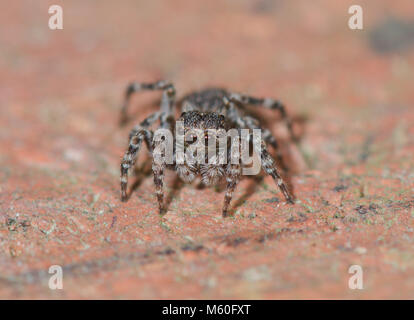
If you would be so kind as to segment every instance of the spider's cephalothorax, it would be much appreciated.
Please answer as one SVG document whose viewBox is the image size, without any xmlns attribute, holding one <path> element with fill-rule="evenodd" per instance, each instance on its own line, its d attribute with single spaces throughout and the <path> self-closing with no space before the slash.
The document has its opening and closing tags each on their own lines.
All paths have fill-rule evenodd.
<svg viewBox="0 0 414 320">
<path fill-rule="evenodd" d="M 191 163 L 176 161 L 176 127 L 174 121 L 175 89 L 172 83 L 164 81 L 159 81 L 154 83 L 132 83 L 127 88 L 124 103 L 121 114 L 123 123 L 127 120 L 127 110 L 130 97 L 132 93 L 144 90 L 159 90 L 163 91 L 160 111 L 149 116 L 138 125 L 133 128 L 129 136 L 129 146 L 123 158 L 121 165 L 121 184 L 122 200 L 127 201 L 127 192 L 128 170 L 135 164 L 138 152 L 144 139 L 150 154 L 159 147 L 160 140 L 154 139 L 154 132 L 149 128 L 159 119 L 160 128 L 170 130 L 174 139 L 174 148 L 171 162 L 157 160 L 153 157 L 152 169 L 160 213 L 164 212 L 163 186 L 164 168 L 174 169 L 183 181 L 190 182 L 199 176 L 204 184 L 209 185 L 217 183 L 221 178 L 225 177 L 227 182 L 226 194 L 222 212 L 223 216 L 227 216 L 229 206 L 233 193 L 242 173 L 242 164 L 229 161 L 223 163 L 219 162 L 197 161 Z M 201 130 L 207 140 L 209 130 L 227 129 L 261 129 L 261 140 L 257 143 L 253 143 L 253 147 L 260 156 L 261 164 L 265 172 L 273 178 L 288 202 L 293 203 L 293 199 L 285 183 L 281 177 L 275 162 L 266 149 L 266 142 L 277 150 L 278 146 L 275 139 L 269 130 L 260 127 L 258 120 L 244 113 L 244 105 L 260 105 L 266 108 L 279 110 L 288 127 L 290 133 L 293 138 L 291 122 L 287 116 L 284 107 L 279 101 L 268 98 L 257 98 L 216 88 L 212 88 L 192 93 L 182 98 L 179 104 L 182 110 L 182 114 L 178 120 L 183 122 L 184 135 L 191 130 L 196 129 Z M 227 151 L 226 156 L 228 161 L 231 154 Z"/>
</svg>

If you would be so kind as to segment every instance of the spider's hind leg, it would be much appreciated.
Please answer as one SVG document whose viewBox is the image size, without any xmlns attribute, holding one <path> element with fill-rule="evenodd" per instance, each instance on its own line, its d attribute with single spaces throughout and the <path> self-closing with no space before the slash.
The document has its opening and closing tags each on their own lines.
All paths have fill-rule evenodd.
<svg viewBox="0 0 414 320">
<path fill-rule="evenodd" d="M 257 129 L 261 129 L 262 138 L 264 141 L 272 146 L 276 152 L 276 157 L 277 161 L 286 172 L 288 169 L 283 160 L 282 154 L 278 143 L 275 138 L 269 130 L 265 128 L 261 128 L 258 120 L 253 117 L 249 116 L 241 116 L 236 112 L 230 113 L 233 116 L 229 117 L 235 122 L 242 128 Z M 222 99 L 224 103 L 231 111 L 235 109 L 234 108 L 233 104 L 240 105 L 238 106 L 244 107 L 244 104 L 239 101 L 233 99 L 231 103 L 226 97 Z"/>
<path fill-rule="evenodd" d="M 261 128 L 258 120 L 250 116 L 239 117 L 238 122 L 241 126 L 246 127 L 253 130 L 254 129 L 260 129 L 261 131 L 263 140 L 274 148 L 277 153 L 278 161 L 282 161 L 282 156 L 280 152 L 280 148 L 278 143 L 275 138 L 269 130 L 265 128 Z"/>
<path fill-rule="evenodd" d="M 287 201 L 294 204 L 294 199 L 289 190 L 286 183 L 285 183 L 280 174 L 274 160 L 267 150 L 265 142 L 261 136 L 256 139 L 253 134 L 253 147 L 256 153 L 260 155 L 261 159 L 262 166 L 266 173 L 270 175 L 278 186 L 282 192 Z M 243 128 L 256 129 L 261 129 L 258 125 L 254 118 L 244 117 L 238 116 L 236 120 L 239 126 Z M 239 105 L 243 106 L 243 102 L 233 98 L 230 100 L 224 97 L 223 100 L 224 104 L 230 108 L 233 108 L 232 102 Z M 266 132 L 264 136 L 268 135 Z"/>
<path fill-rule="evenodd" d="M 280 113 L 283 120 L 286 124 L 290 137 L 293 141 L 297 141 L 297 137 L 294 135 L 292 122 L 291 118 L 287 114 L 286 109 L 284 105 L 281 101 L 270 98 L 258 98 L 242 94 L 236 93 L 230 93 L 229 96 L 230 101 L 237 102 L 244 104 L 252 105 L 257 106 L 262 106 L 267 109 L 278 110 Z"/>
<path fill-rule="evenodd" d="M 148 90 L 163 90 L 163 95 L 161 103 L 161 111 L 167 114 L 171 114 L 175 99 L 175 89 L 173 84 L 167 81 L 162 80 L 157 82 L 149 83 L 142 83 L 134 82 L 129 84 L 126 89 L 125 92 L 124 102 L 122 106 L 121 113 L 121 119 L 120 121 L 121 125 L 126 123 L 128 120 L 128 114 L 127 114 L 130 98 L 133 93 Z"/>
</svg>

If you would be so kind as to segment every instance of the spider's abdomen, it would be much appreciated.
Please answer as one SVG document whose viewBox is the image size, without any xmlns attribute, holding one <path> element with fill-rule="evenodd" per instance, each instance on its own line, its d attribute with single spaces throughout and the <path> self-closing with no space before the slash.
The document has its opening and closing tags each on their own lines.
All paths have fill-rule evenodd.
<svg viewBox="0 0 414 320">
<path fill-rule="evenodd" d="M 223 99 L 228 94 L 226 90 L 218 88 L 210 88 L 200 91 L 194 92 L 186 96 L 182 99 L 183 105 L 187 104 L 192 106 L 191 110 L 195 110 L 207 112 L 221 112 L 225 106 Z"/>
</svg>

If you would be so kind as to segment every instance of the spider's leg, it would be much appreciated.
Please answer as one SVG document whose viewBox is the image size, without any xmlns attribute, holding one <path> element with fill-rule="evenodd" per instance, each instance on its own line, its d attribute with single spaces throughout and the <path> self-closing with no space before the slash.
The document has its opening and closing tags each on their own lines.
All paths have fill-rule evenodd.
<svg viewBox="0 0 414 320">
<path fill-rule="evenodd" d="M 265 172 L 271 176 L 280 189 L 287 201 L 291 203 L 294 203 L 293 197 L 289 191 L 287 185 L 282 178 L 277 167 L 275 162 L 267 150 L 264 142 L 262 138 L 254 140 L 253 138 L 253 146 L 256 152 L 260 154 L 262 166 Z"/>
<path fill-rule="evenodd" d="M 148 117 L 132 129 L 129 135 L 129 144 L 128 148 L 123 157 L 121 164 L 121 197 L 122 201 L 126 201 L 127 199 L 128 170 L 134 165 L 137 159 L 139 149 L 140 149 L 143 140 L 144 138 L 148 149 L 152 154 L 152 142 L 153 132 L 147 129 L 150 125 L 154 123 L 160 117 L 161 113 L 157 112 Z"/>
<path fill-rule="evenodd" d="M 152 131 L 146 129 L 142 129 L 138 130 L 133 129 L 134 133 L 131 133 L 130 138 L 129 146 L 123 157 L 121 164 L 121 197 L 122 201 L 126 201 L 127 199 L 128 170 L 135 164 L 140 147 L 141 147 L 142 141 L 145 137 L 148 146 L 151 144 L 152 137 L 153 135 Z"/>
<path fill-rule="evenodd" d="M 163 90 L 163 95 L 161 105 L 161 111 L 169 115 L 173 113 L 172 109 L 174 104 L 175 96 L 175 89 L 173 84 L 167 81 L 162 81 L 151 83 L 141 83 L 133 82 L 128 85 L 125 91 L 125 96 L 123 105 L 121 111 L 121 124 L 125 124 L 128 120 L 128 116 L 127 112 L 130 98 L 133 93 L 142 91 L 147 90 Z"/>
<path fill-rule="evenodd" d="M 243 104 L 247 104 L 257 106 L 262 106 L 265 108 L 275 110 L 279 110 L 280 113 L 287 126 L 291 139 L 295 141 L 297 140 L 293 132 L 292 121 L 287 115 L 285 106 L 278 100 L 270 98 L 258 98 L 242 94 L 236 93 L 229 93 L 229 99 L 235 102 L 239 102 Z"/>
<path fill-rule="evenodd" d="M 241 174 L 240 165 L 238 164 L 229 164 L 227 167 L 226 173 L 226 177 L 227 183 L 226 191 L 222 213 L 223 217 L 227 217 L 228 215 L 228 210 L 233 194 L 234 191 L 240 179 L 240 172 Z"/>
<path fill-rule="evenodd" d="M 258 123 L 257 119 L 254 118 L 249 116 L 247 116 L 239 118 L 239 125 L 253 130 L 254 129 L 260 129 L 261 131 L 262 139 L 263 139 L 265 143 L 269 144 L 273 147 L 276 152 L 276 158 L 277 162 L 281 167 L 284 171 L 288 171 L 289 169 L 284 162 L 282 154 L 278 144 L 275 138 L 268 129 L 264 128 L 261 128 Z"/>
<path fill-rule="evenodd" d="M 156 194 L 158 202 L 159 208 L 159 213 L 162 214 L 165 212 L 163 200 L 164 200 L 163 186 L 164 180 L 164 170 L 166 166 L 165 161 L 164 159 L 157 159 L 153 156 L 152 168 L 153 172 L 154 182 L 156 189 Z M 161 143 L 161 141 L 157 141 L 156 143 Z"/>
<path fill-rule="evenodd" d="M 243 125 L 243 127 L 246 127 L 250 129 L 260 129 L 262 134 L 262 137 L 265 142 L 270 144 L 275 150 L 279 150 L 279 146 L 276 140 L 269 130 L 265 128 L 260 128 L 258 120 L 250 116 L 246 116 L 239 118 L 238 121 L 239 125 Z"/>
<path fill-rule="evenodd" d="M 278 162 L 282 165 L 283 169 L 287 170 L 288 168 L 284 165 L 282 155 L 278 144 L 275 138 L 268 129 L 262 128 L 259 125 L 259 121 L 251 116 L 240 116 L 237 112 L 229 113 L 229 118 L 243 128 L 256 129 L 260 129 L 261 131 L 262 137 L 265 142 L 269 144 L 275 149 Z M 242 102 L 236 101 L 231 102 L 226 98 L 222 99 L 230 111 L 235 109 L 233 103 L 243 106 Z"/>
</svg>

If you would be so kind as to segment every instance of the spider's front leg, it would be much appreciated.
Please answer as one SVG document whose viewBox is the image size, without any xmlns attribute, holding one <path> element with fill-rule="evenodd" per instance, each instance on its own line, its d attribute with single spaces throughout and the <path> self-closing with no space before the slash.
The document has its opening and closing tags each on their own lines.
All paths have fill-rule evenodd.
<svg viewBox="0 0 414 320">
<path fill-rule="evenodd" d="M 163 95 L 161 103 L 161 111 L 168 115 L 172 114 L 172 109 L 174 104 L 175 98 L 175 89 L 173 84 L 167 81 L 162 80 L 152 83 L 141 83 L 133 82 L 128 85 L 125 91 L 125 96 L 123 105 L 121 111 L 121 119 L 120 123 L 125 124 L 128 120 L 128 116 L 127 112 L 129 104 L 130 98 L 133 93 L 148 90 L 163 90 Z"/>
<path fill-rule="evenodd" d="M 260 154 L 262 166 L 265 172 L 271 176 L 280 189 L 286 199 L 290 203 L 294 204 L 294 198 L 291 194 L 285 182 L 281 176 L 275 162 L 269 153 L 266 148 L 265 143 L 261 138 L 254 137 L 253 142 L 253 146 L 256 153 Z"/>
<path fill-rule="evenodd" d="M 156 194 L 159 207 L 159 213 L 161 214 L 165 213 L 164 202 L 163 183 L 164 185 L 164 170 L 166 166 L 165 158 L 161 155 L 159 158 L 157 155 L 153 154 L 153 158 L 152 167 L 155 187 L 156 189 Z M 154 144 L 154 149 L 157 153 L 159 149 L 160 151 L 160 144 L 164 142 L 160 141 L 156 141 Z"/>
<path fill-rule="evenodd" d="M 152 154 L 152 144 L 153 132 L 147 129 L 148 127 L 161 117 L 162 113 L 158 112 L 148 117 L 132 129 L 129 135 L 129 144 L 128 148 L 123 157 L 121 164 L 121 200 L 126 202 L 127 198 L 128 171 L 135 163 L 143 140 L 145 140 L 148 149 Z"/>
<path fill-rule="evenodd" d="M 121 200 L 126 202 L 128 198 L 127 195 L 128 171 L 135 163 L 137 158 L 138 152 L 142 144 L 142 140 L 145 139 L 148 149 L 151 150 L 151 144 L 153 134 L 151 130 L 140 128 L 142 129 L 137 130 L 134 128 L 130 135 L 130 140 L 128 149 L 125 153 L 121 163 Z"/>
<path fill-rule="evenodd" d="M 223 217 L 227 217 L 229 214 L 228 215 L 228 210 L 231 200 L 233 196 L 233 193 L 240 179 L 241 169 L 239 164 L 228 164 L 226 172 L 226 178 L 227 184 L 226 191 L 223 208 L 222 213 Z"/>
</svg>

